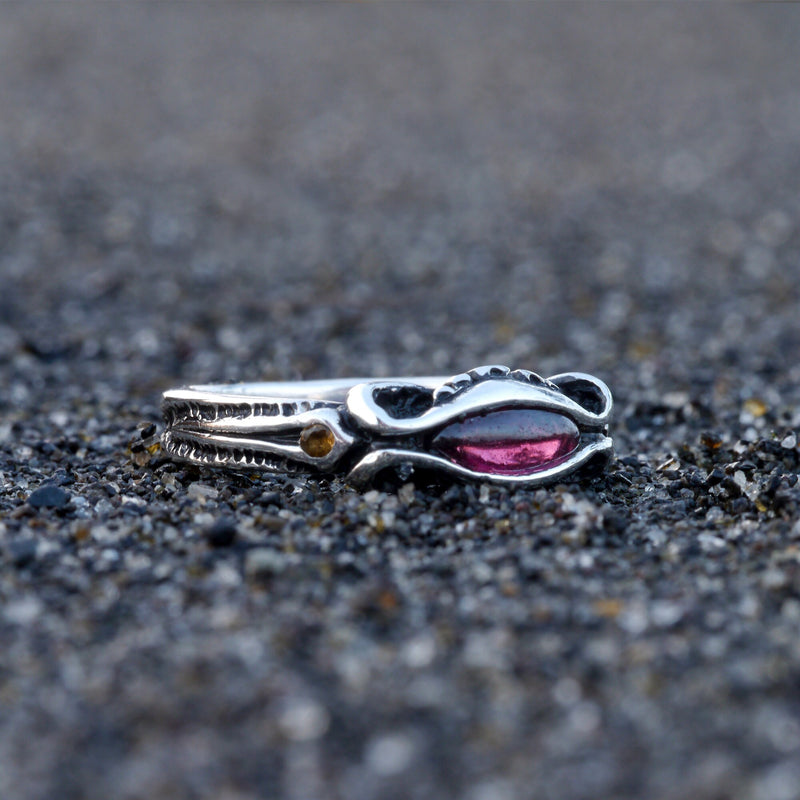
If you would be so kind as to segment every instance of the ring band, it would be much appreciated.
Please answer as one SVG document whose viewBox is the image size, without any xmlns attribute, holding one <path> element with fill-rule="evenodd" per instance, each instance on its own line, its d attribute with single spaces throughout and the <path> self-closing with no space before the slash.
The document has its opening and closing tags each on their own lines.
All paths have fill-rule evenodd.
<svg viewBox="0 0 800 800">
<path fill-rule="evenodd" d="M 606 463 L 612 454 L 612 440 L 607 436 L 613 398 L 605 383 L 585 373 L 565 373 L 546 379 L 528 371 L 491 364 L 451 377 L 420 377 L 372 380 L 358 379 L 201 385 L 166 391 L 163 396 L 164 429 L 161 447 L 173 458 L 213 467 L 244 468 L 287 474 L 311 473 L 344 475 L 353 486 L 369 485 L 383 471 L 393 469 L 405 480 L 416 469 L 441 471 L 462 479 L 513 485 L 537 486 L 553 482 L 592 462 Z"/>
</svg>

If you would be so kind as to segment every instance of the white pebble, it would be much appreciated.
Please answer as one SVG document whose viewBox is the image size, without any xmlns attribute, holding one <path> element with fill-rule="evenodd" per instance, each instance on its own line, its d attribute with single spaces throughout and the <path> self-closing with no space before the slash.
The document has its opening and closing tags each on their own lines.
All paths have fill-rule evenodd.
<svg viewBox="0 0 800 800">
<path fill-rule="evenodd" d="M 409 736 L 397 733 L 380 736 L 374 739 L 367 746 L 366 761 L 371 771 L 382 776 L 389 776 L 396 775 L 404 771 L 411 763 L 414 753 L 414 744 Z"/>
<path fill-rule="evenodd" d="M 319 738 L 327 731 L 330 721 L 329 714 L 323 706 L 310 699 L 301 699 L 291 703 L 282 713 L 279 718 L 279 726 L 286 737 L 294 741 L 311 741 Z"/>
</svg>

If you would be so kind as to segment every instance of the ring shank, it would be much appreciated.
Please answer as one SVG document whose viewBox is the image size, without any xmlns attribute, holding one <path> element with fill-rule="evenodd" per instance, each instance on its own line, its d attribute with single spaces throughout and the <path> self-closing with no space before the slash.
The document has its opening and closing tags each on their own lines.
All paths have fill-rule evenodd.
<svg viewBox="0 0 800 800">
<path fill-rule="evenodd" d="M 446 376 L 421 376 L 423 377 L 383 378 L 354 378 L 323 380 L 273 382 L 249 382 L 226 384 L 193 385 L 185 388 L 164 392 L 164 400 L 199 400 L 217 402 L 235 402 L 243 400 L 255 400 L 260 402 L 281 401 L 298 401 L 316 400 L 343 403 L 349 390 L 362 383 L 391 382 L 400 385 L 405 384 L 434 389 L 448 379 Z"/>
</svg>

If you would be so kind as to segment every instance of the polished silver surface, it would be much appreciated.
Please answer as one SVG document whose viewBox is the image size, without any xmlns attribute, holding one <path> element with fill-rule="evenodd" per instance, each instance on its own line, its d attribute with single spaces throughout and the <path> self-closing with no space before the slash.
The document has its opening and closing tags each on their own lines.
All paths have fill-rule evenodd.
<svg viewBox="0 0 800 800">
<path fill-rule="evenodd" d="M 529 371 L 489 364 L 449 378 L 433 376 L 407 378 L 327 380 L 198 385 L 164 392 L 162 405 L 166 425 L 161 446 L 171 457 L 209 466 L 257 469 L 270 472 L 341 474 L 356 486 L 368 485 L 384 470 L 393 469 L 406 478 L 416 469 L 443 471 L 457 478 L 511 485 L 539 486 L 562 478 L 593 460 L 609 460 L 613 442 L 607 435 L 613 397 L 603 381 L 583 373 L 565 373 L 545 379 Z M 521 474 L 480 471 L 448 459 L 430 448 L 432 437 L 450 423 L 501 409 L 538 409 L 566 416 L 581 432 L 577 447 L 564 459 L 540 464 Z"/>
</svg>

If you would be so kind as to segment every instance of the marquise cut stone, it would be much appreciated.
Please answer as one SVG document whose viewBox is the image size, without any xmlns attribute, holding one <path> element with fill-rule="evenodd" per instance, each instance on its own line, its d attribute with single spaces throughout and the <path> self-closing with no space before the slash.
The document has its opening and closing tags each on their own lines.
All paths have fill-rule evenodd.
<svg viewBox="0 0 800 800">
<path fill-rule="evenodd" d="M 554 466 L 568 457 L 579 445 L 580 433 L 574 422 L 562 414 L 542 409 L 503 408 L 470 416 L 446 426 L 432 440 L 431 447 L 453 462 L 476 472 L 504 475 L 526 475 Z"/>
</svg>

